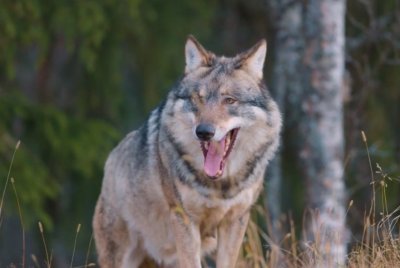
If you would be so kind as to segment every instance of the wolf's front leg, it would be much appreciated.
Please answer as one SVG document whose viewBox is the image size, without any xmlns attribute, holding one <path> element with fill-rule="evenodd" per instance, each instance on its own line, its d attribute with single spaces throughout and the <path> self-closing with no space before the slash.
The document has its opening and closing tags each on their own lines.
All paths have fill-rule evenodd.
<svg viewBox="0 0 400 268">
<path fill-rule="evenodd" d="M 199 228 L 192 222 L 180 206 L 176 208 L 172 209 L 171 216 L 171 224 L 175 238 L 176 246 L 178 257 L 179 268 L 201 268 L 201 241 Z"/>
<path fill-rule="evenodd" d="M 217 260 L 217 268 L 231 268 L 235 267 L 239 252 L 243 239 L 247 226 L 249 218 L 249 213 L 248 211 L 241 216 L 235 219 L 222 222 L 218 229 L 218 237 Z"/>
</svg>

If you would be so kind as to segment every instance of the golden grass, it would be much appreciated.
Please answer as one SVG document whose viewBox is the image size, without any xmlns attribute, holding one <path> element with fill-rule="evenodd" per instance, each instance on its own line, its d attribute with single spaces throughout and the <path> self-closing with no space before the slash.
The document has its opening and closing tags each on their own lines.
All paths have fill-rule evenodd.
<svg viewBox="0 0 400 268">
<path fill-rule="evenodd" d="M 380 165 L 376 163 L 375 172 L 373 167 L 365 134 L 362 130 L 361 136 L 366 148 L 371 176 L 371 187 L 372 197 L 369 211 L 367 211 L 363 221 L 363 233 L 361 241 L 353 241 L 352 246 L 349 250 L 345 267 L 354 268 L 361 268 L 400 267 L 400 239 L 399 235 L 400 231 L 399 221 L 400 217 L 400 206 L 389 212 L 387 201 L 387 189 L 389 181 L 395 181 L 399 182 L 399 179 L 392 178 L 384 172 Z M 251 220 L 249 224 L 245 239 L 242 248 L 242 254 L 239 260 L 238 268 L 257 267 L 286 267 L 290 268 L 311 267 L 316 267 L 320 256 L 316 246 L 312 244 L 306 246 L 299 240 L 294 228 L 295 224 L 292 219 L 289 222 L 289 231 L 278 244 L 273 242 L 272 239 Z M 255 209 L 258 214 L 256 218 L 261 218 L 268 219 L 268 215 L 262 207 L 259 206 Z M 378 197 L 381 205 L 379 213 L 377 213 L 377 199 Z M 353 205 L 354 201 L 350 200 L 347 211 L 348 212 Z M 317 233 L 315 241 L 320 240 Z M 331 267 L 338 267 L 333 263 Z"/>
<path fill-rule="evenodd" d="M 316 246 L 312 245 L 304 246 L 295 233 L 294 228 L 290 228 L 290 232 L 286 234 L 279 244 L 273 243 L 261 229 L 252 220 L 249 224 L 245 239 L 243 243 L 241 256 L 237 268 L 243 268 L 252 267 L 256 268 L 273 267 L 286 267 L 290 268 L 311 267 L 316 267 L 320 257 Z M 398 215 L 400 211 L 399 208 L 389 214 L 384 216 L 373 225 L 367 216 L 364 221 L 364 235 L 362 240 L 354 243 L 348 254 L 347 263 L 345 267 L 357 268 L 388 267 L 400 267 L 400 238 L 393 234 L 399 230 L 395 230 L 396 225 L 398 229 Z M 338 267 L 333 263 L 331 267 Z M 292 220 L 290 225 L 294 225 Z"/>
<path fill-rule="evenodd" d="M 387 205 L 386 192 L 389 181 L 395 181 L 377 164 L 374 172 L 371 159 L 369 154 L 366 135 L 362 131 L 362 139 L 366 147 L 371 175 L 371 186 L 372 198 L 370 208 L 364 218 L 362 241 L 355 241 L 349 251 L 346 266 L 351 268 L 388 267 L 400 267 L 400 238 L 398 237 L 399 229 L 398 221 L 400 217 L 400 206 L 390 212 Z M 250 221 L 242 247 L 237 267 L 244 268 L 286 267 L 290 268 L 315 267 L 320 255 L 315 244 L 304 245 L 296 232 L 295 223 L 290 216 L 286 224 L 289 231 L 277 242 L 271 238 L 271 224 L 267 221 L 268 233 L 258 225 L 255 219 L 269 219 L 265 210 L 261 205 L 256 205 L 253 210 L 253 217 Z M 23 237 L 22 238 L 23 250 L 21 260 L 21 267 L 25 267 L 26 263 L 25 256 L 25 231 L 21 211 L 19 200 L 14 178 L 9 177 L 15 154 L 20 144 L 18 140 L 11 162 L 5 186 L 0 201 L 0 219 L 2 215 L 4 196 L 9 180 L 11 180 L 19 212 Z M 43 267 L 39 263 L 44 263 L 47 268 L 55 267 L 52 263 L 52 253 L 48 251 L 48 247 L 46 243 L 44 228 L 40 221 L 38 225 L 46 260 L 40 262 L 35 255 L 30 254 L 34 267 Z M 92 241 L 92 236 L 89 242 L 85 263 L 81 266 L 73 266 L 77 240 L 81 225 L 79 224 L 76 229 L 70 267 L 96 267 L 96 263 L 88 263 Z M 381 211 L 377 218 L 377 196 L 382 204 Z M 348 210 L 353 206 L 353 199 L 348 204 Z M 316 241 L 320 240 L 316 235 Z"/>
</svg>

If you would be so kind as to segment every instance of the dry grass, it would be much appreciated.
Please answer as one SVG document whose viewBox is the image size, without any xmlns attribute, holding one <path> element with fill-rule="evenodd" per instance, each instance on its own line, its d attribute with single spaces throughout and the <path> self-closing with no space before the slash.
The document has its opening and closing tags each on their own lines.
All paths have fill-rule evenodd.
<svg viewBox="0 0 400 268">
<path fill-rule="evenodd" d="M 2 222 L 3 217 L 5 217 L 4 212 L 4 205 L 5 195 L 10 181 L 12 188 L 14 194 L 21 226 L 21 230 L 22 238 L 21 243 L 22 247 L 21 258 L 19 265 L 11 264 L 6 267 L 20 267 L 24 268 L 29 266 L 27 265 L 26 256 L 26 245 L 25 230 L 23 218 L 21 210 L 21 206 L 20 199 L 18 195 L 16 184 L 16 180 L 10 176 L 16 153 L 22 143 L 19 140 L 16 144 L 11 160 L 6 180 L 0 199 L 0 229 Z M 37 268 L 44 267 L 49 268 L 54 267 L 53 262 L 52 250 L 49 255 L 48 245 L 46 241 L 45 234 L 45 230 L 43 225 L 39 220 L 38 224 L 38 228 L 43 245 L 43 250 L 45 253 L 45 261 L 39 261 L 35 254 L 30 254 L 32 264 L 28 267 L 37 267 Z M 92 240 L 92 236 L 89 242 L 86 257 L 85 264 L 83 265 L 74 266 L 74 259 L 76 248 L 76 244 L 79 232 L 80 232 L 81 224 L 78 224 L 76 231 L 73 249 L 72 250 L 72 255 L 69 267 L 72 268 L 77 268 L 94 267 L 97 265 L 94 263 L 89 263 L 89 257 L 91 248 Z"/>
<path fill-rule="evenodd" d="M 372 197 L 370 207 L 364 216 L 362 237 L 360 241 L 355 241 L 349 251 L 345 267 L 360 268 L 400 267 L 400 240 L 399 233 L 400 206 L 389 212 L 387 201 L 387 190 L 389 182 L 399 182 L 400 180 L 392 178 L 382 170 L 379 164 L 373 167 L 369 152 L 366 135 L 362 131 L 361 136 L 366 148 L 371 176 L 371 187 Z M 242 268 L 253 267 L 287 267 L 291 268 L 310 267 L 316 267 L 319 262 L 320 255 L 315 244 L 306 246 L 299 240 L 294 228 L 295 224 L 293 220 L 289 220 L 289 231 L 279 243 L 274 242 L 263 230 L 252 221 L 250 222 L 242 249 L 242 255 L 239 261 L 238 267 Z M 256 218 L 261 218 L 268 219 L 268 215 L 261 206 L 255 209 L 258 214 Z M 348 207 L 348 211 L 353 206 L 353 200 L 351 200 Z M 377 199 L 381 205 L 378 212 L 377 203 Z M 338 267 L 335 263 L 330 267 Z M 320 240 L 317 233 L 316 241 Z"/>
<path fill-rule="evenodd" d="M 386 198 L 386 191 L 389 181 L 396 181 L 383 171 L 381 167 L 377 164 L 374 173 L 369 154 L 366 136 L 362 132 L 362 137 L 367 151 L 371 174 L 371 186 L 372 198 L 370 208 L 364 218 L 362 241 L 356 241 L 349 251 L 346 267 L 356 268 L 377 267 L 400 267 L 400 240 L 398 236 L 399 230 L 398 222 L 400 215 L 400 206 L 389 213 Z M 256 220 L 251 220 L 246 233 L 237 267 L 241 268 L 286 267 L 290 268 L 311 267 L 316 267 L 320 256 L 316 246 L 311 244 L 306 245 L 300 240 L 295 228 L 295 223 L 290 216 L 288 222 L 282 224 L 287 226 L 287 232 L 280 241 L 276 242 L 270 237 L 271 231 L 270 222 L 266 222 L 268 233 L 258 225 Z M 0 219 L 2 214 L 4 196 L 9 180 L 11 180 L 19 211 L 21 223 L 23 252 L 21 252 L 21 268 L 26 266 L 25 255 L 30 253 L 25 252 L 25 233 L 21 210 L 17 192 L 13 178 L 10 179 L 10 173 L 15 153 L 19 146 L 19 141 L 14 152 L 5 186 L 0 201 Z M 54 267 L 52 263 L 52 251 L 48 252 L 43 225 L 39 222 L 39 231 L 42 239 L 46 260 L 38 261 L 35 255 L 30 255 L 34 267 Z M 81 225 L 79 224 L 76 230 L 74 244 L 69 267 L 95 267 L 95 263 L 88 263 L 92 238 L 89 243 L 85 264 L 81 266 L 74 266 L 74 255 L 76 248 L 76 243 Z M 268 219 L 266 211 L 260 204 L 253 209 L 253 219 Z M 381 212 L 377 214 L 377 197 L 382 205 Z M 352 207 L 354 201 L 350 201 L 348 209 Z M 331 267 L 337 267 L 334 263 Z M 317 235 L 316 240 L 319 240 Z"/>
<path fill-rule="evenodd" d="M 304 247 L 302 242 L 298 239 L 293 227 L 278 244 L 274 243 L 254 222 L 250 222 L 242 248 L 242 255 L 239 261 L 238 268 L 243 268 L 252 267 L 256 268 L 267 267 L 287 267 L 291 268 L 310 267 L 317 267 L 319 256 L 316 246 L 311 245 Z M 395 234 L 399 230 L 395 230 L 396 225 L 398 229 L 398 216 L 400 208 L 389 214 L 381 217 L 373 227 L 370 220 L 367 216 L 364 221 L 364 234 L 362 240 L 355 243 L 349 252 L 346 267 L 356 268 L 387 267 L 400 267 L 400 238 Z M 338 267 L 333 263 L 331 267 Z M 293 220 L 290 224 L 293 225 Z"/>
</svg>

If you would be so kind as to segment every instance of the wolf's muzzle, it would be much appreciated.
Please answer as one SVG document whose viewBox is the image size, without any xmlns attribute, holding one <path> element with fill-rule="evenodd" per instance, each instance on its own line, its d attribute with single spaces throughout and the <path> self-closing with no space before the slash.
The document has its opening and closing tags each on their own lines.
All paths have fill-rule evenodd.
<svg viewBox="0 0 400 268">
<path fill-rule="evenodd" d="M 202 123 L 197 126 L 195 131 L 198 138 L 202 141 L 208 141 L 212 139 L 215 134 L 216 129 L 215 128 L 213 125 L 204 123 Z"/>
</svg>

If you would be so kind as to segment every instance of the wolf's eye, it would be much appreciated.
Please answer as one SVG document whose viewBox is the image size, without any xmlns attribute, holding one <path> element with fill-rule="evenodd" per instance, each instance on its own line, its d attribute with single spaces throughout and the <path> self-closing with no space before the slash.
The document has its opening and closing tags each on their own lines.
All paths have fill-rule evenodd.
<svg viewBox="0 0 400 268">
<path fill-rule="evenodd" d="M 237 100 L 233 98 L 229 97 L 228 97 L 224 99 L 223 102 L 225 104 L 234 104 Z"/>
<path fill-rule="evenodd" d="M 177 94 L 176 93 L 175 98 L 178 99 L 185 101 L 191 101 L 191 102 L 193 101 L 193 97 L 191 95 L 185 94 Z"/>
</svg>

